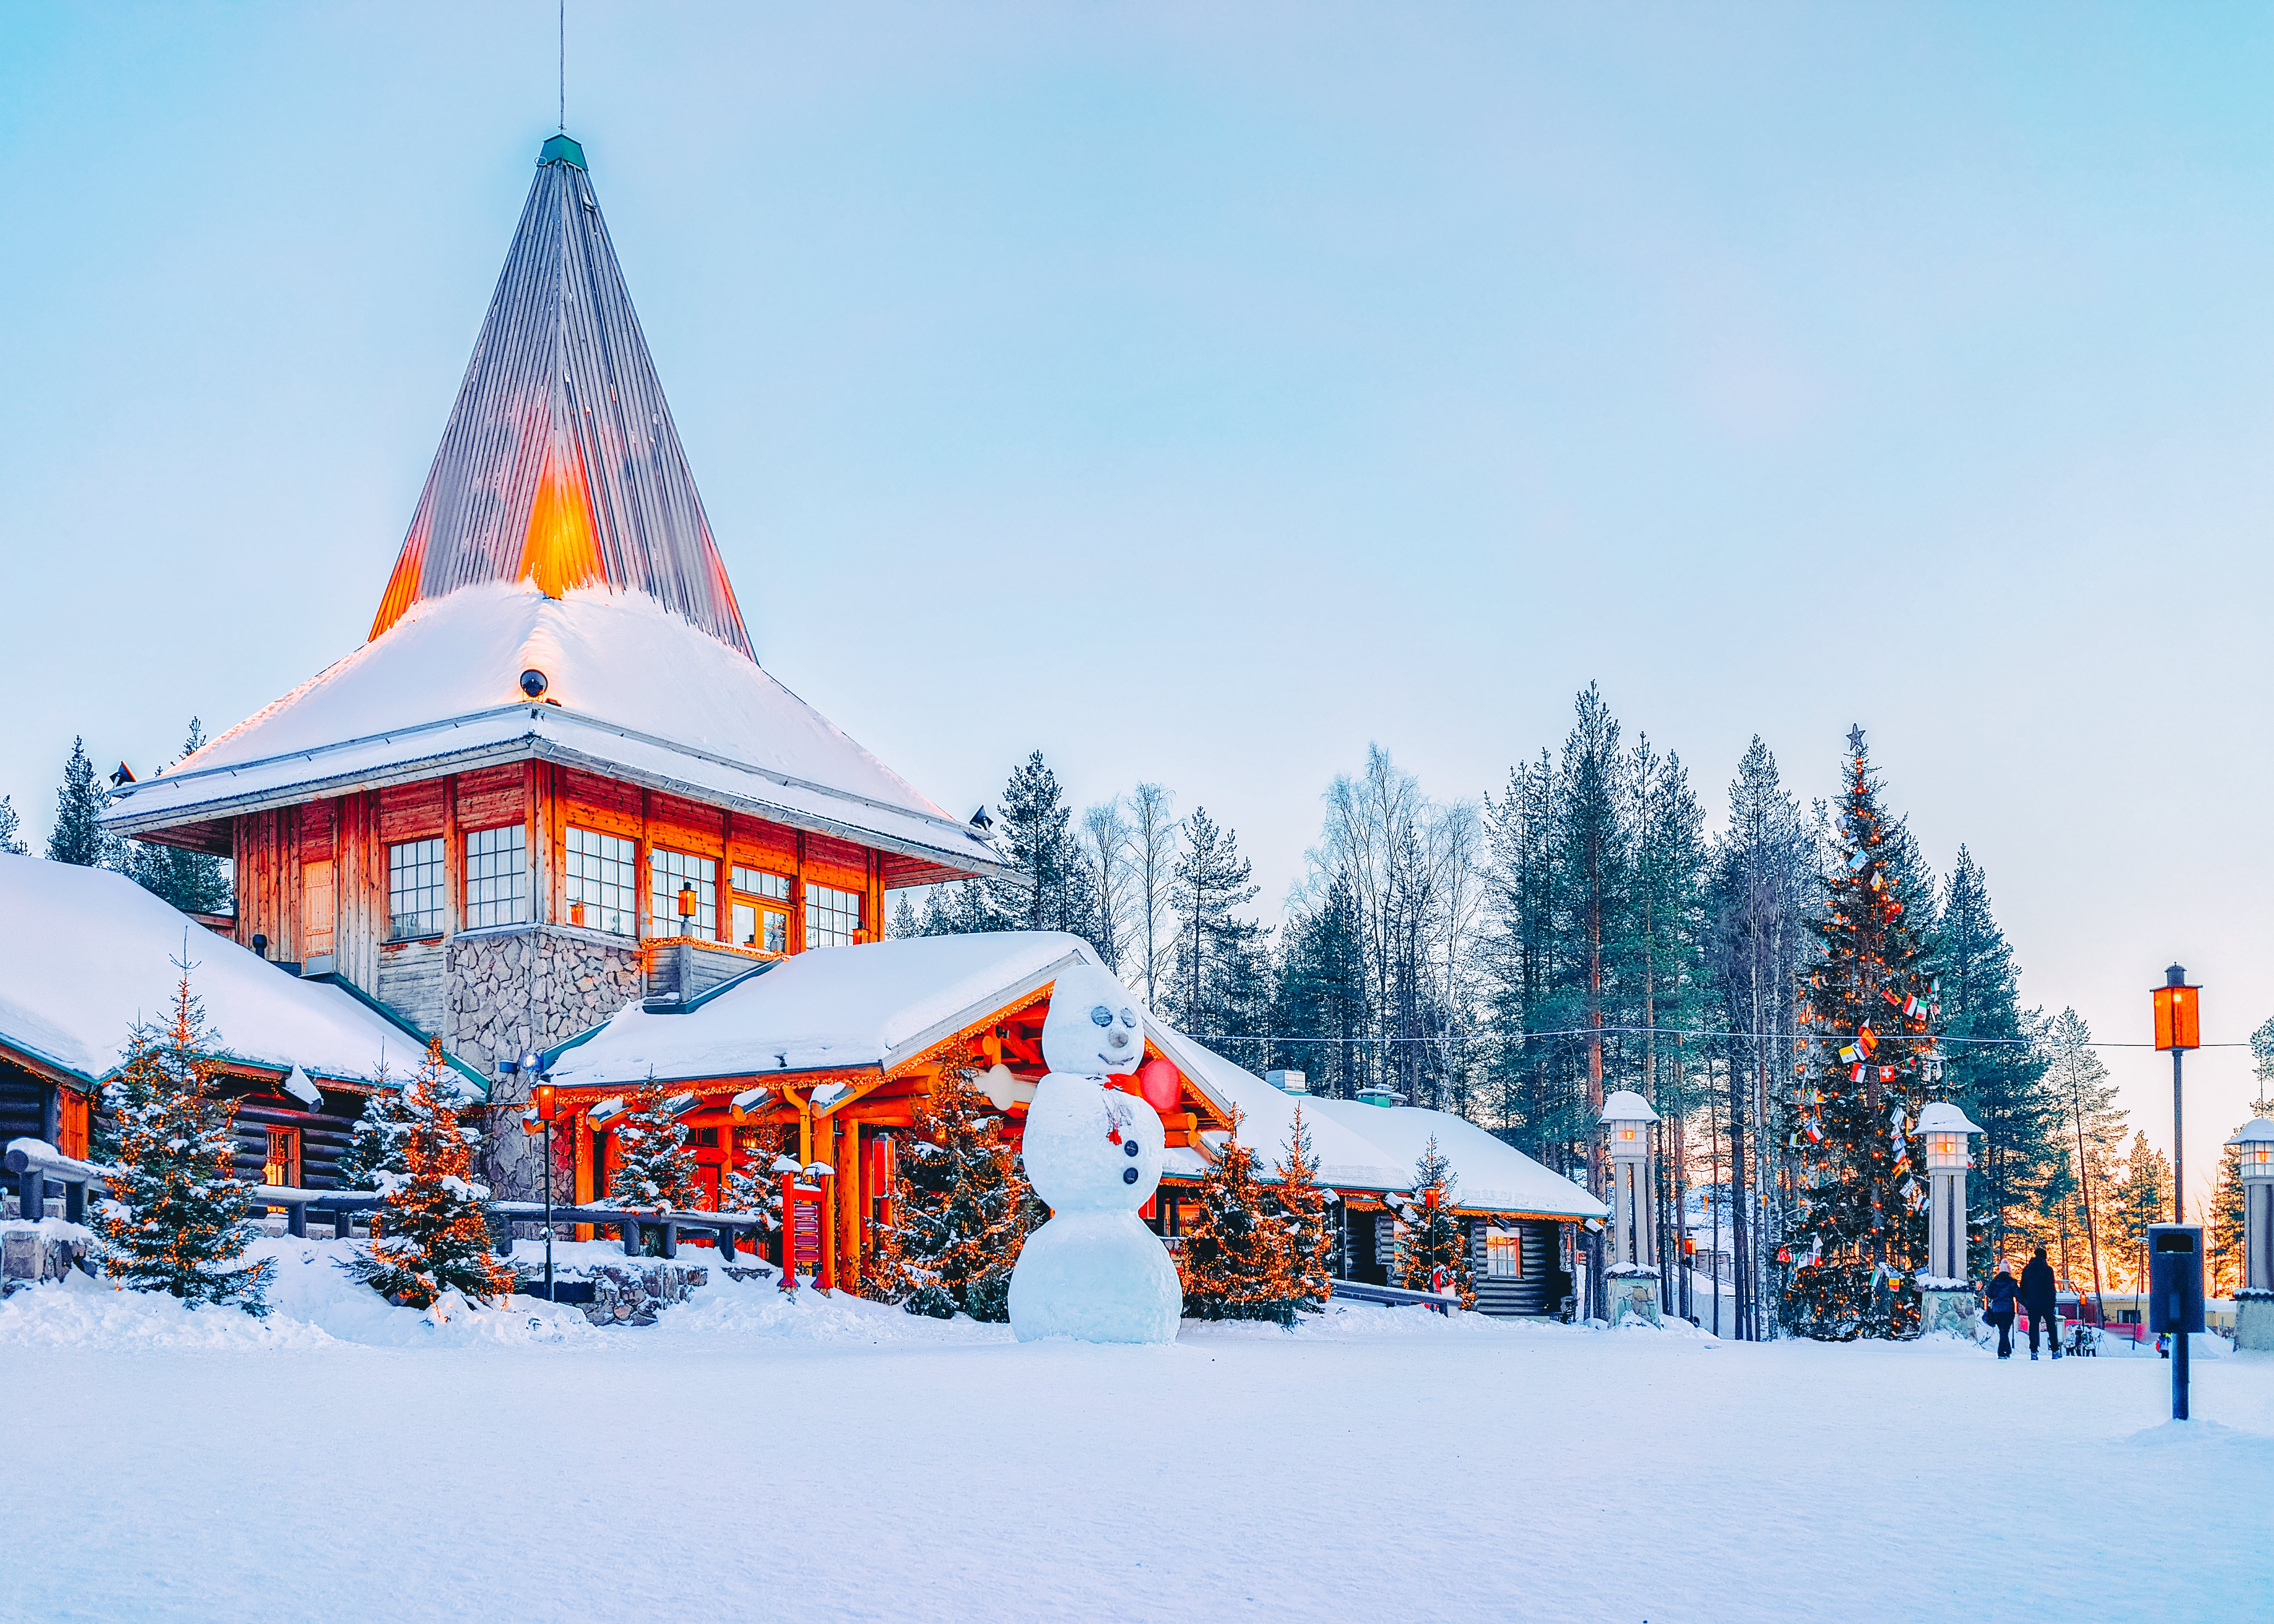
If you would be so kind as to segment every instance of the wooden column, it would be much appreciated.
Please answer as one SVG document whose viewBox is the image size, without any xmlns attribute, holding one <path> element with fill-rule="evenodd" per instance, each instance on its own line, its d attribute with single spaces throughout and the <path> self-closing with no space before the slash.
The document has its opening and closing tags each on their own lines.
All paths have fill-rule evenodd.
<svg viewBox="0 0 2274 1624">
<path fill-rule="evenodd" d="M 815 1124 L 819 1152 L 818 1159 L 838 1170 L 823 1186 L 840 1212 L 844 1207 L 844 1177 L 835 1154 L 836 1139 L 834 1118 L 824 1116 Z M 839 1212 L 825 1210 L 821 1216 L 825 1274 L 841 1289 L 845 1283 L 838 1273 L 842 1251 L 839 1244 Z"/>
<path fill-rule="evenodd" d="M 457 776 L 446 774 L 442 781 L 445 898 L 441 932 L 446 939 L 456 935 L 463 928 L 463 850 L 458 818 Z"/>
<path fill-rule="evenodd" d="M 553 895 L 553 856 L 550 766 L 532 761 L 523 763 L 524 838 L 529 870 L 530 922 L 542 925 L 559 916 Z"/>
<path fill-rule="evenodd" d="M 805 919 L 805 880 L 807 840 L 806 832 L 801 830 L 795 832 L 795 838 L 788 952 L 794 954 L 806 951 Z"/>
<path fill-rule="evenodd" d="M 862 1220 L 866 1213 L 862 1188 L 860 1124 L 848 1118 L 845 1123 L 838 1142 L 841 1159 L 832 1162 L 839 1168 L 836 1185 L 841 1214 L 839 1254 L 841 1286 L 858 1294 L 862 1255 Z"/>
</svg>

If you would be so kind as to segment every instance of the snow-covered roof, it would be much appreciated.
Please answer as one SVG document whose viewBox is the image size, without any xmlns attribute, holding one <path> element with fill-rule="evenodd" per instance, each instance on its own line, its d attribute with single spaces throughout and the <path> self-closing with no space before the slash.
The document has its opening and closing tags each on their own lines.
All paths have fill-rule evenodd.
<svg viewBox="0 0 2274 1624">
<path fill-rule="evenodd" d="M 1622 1089 L 1613 1093 L 1605 1101 L 1600 1121 L 1605 1124 L 1622 1122 L 1653 1123 L 1659 1120 L 1658 1115 L 1640 1095 L 1633 1091 Z"/>
<path fill-rule="evenodd" d="M 252 1065 L 335 1080 L 371 1081 L 383 1062 L 397 1082 L 415 1071 L 423 1055 L 418 1038 L 338 986 L 300 979 L 207 929 L 122 875 L 26 856 L 0 856 L 0 1043 L 30 1060 L 92 1083 L 117 1067 L 130 1029 L 139 1021 L 162 1019 L 171 1009 L 183 958 L 192 964 L 191 989 L 202 1003 L 220 1054 Z"/>
<path fill-rule="evenodd" d="M 1406 1170 L 1399 1187 L 1411 1185 L 1413 1167 L 1432 1136 L 1451 1167 L 1457 1182 L 1452 1200 L 1460 1207 L 1570 1219 L 1608 1218 L 1608 1207 L 1580 1186 L 1465 1118 L 1449 1113 L 1411 1107 L 1379 1107 L 1352 1101 L 1319 1100 L 1316 1107 L 1337 1123 L 1355 1132 Z"/>
<path fill-rule="evenodd" d="M 1101 963 L 1081 939 L 1056 932 L 1001 932 L 909 938 L 812 950 L 775 962 L 761 974 L 719 991 L 683 1014 L 649 1014 L 632 1003 L 595 1032 L 559 1052 L 549 1068 L 556 1086 L 576 1087 L 688 1082 L 763 1072 L 892 1067 L 1046 986 L 1067 965 Z"/>
<path fill-rule="evenodd" d="M 1254 1152 L 1259 1174 L 1273 1178 L 1286 1155 L 1295 1111 L 1299 1106 L 1319 1168 L 1317 1180 L 1337 1188 L 1387 1191 L 1408 1186 L 1413 1175 L 1410 1161 L 1402 1167 L 1382 1154 L 1374 1144 L 1339 1124 L 1313 1097 L 1290 1095 L 1198 1042 L 1156 1021 L 1149 1024 L 1148 1035 L 1184 1073 L 1213 1096 L 1237 1108 L 1240 1113 L 1239 1139 Z M 1206 1172 L 1207 1162 L 1196 1149 L 1171 1147 L 1163 1153 L 1163 1172 L 1173 1177 L 1198 1177 Z M 1212 1145 L 1222 1136 L 1207 1134 Z"/>
<path fill-rule="evenodd" d="M 643 594 L 582 587 L 550 598 L 527 583 L 479 583 L 410 607 L 389 630 L 173 767 L 121 791 L 104 816 L 110 827 L 130 833 L 528 757 L 566 763 L 797 826 L 831 832 L 961 872 L 993 872 L 1001 860 L 974 828 L 945 814 L 751 660 Z M 531 703 L 518 687 L 523 672 L 546 674 L 545 703 Z"/>
<path fill-rule="evenodd" d="M 1919 1132 L 1939 1132 L 1982 1133 L 1984 1130 L 1968 1119 L 1960 1107 L 1950 1102 L 1932 1102 L 1922 1108 L 1916 1124 Z"/>
</svg>

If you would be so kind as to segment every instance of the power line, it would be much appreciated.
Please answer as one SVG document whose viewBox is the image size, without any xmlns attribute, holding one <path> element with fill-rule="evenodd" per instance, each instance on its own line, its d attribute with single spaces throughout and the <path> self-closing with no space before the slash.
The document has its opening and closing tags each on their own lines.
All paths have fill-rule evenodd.
<svg viewBox="0 0 2274 1624">
<path fill-rule="evenodd" d="M 1521 1042 L 1533 1040 L 1617 1035 L 1783 1041 L 1815 1038 L 1828 1041 L 1860 1040 L 1862 1034 L 1781 1031 L 1758 1032 L 1608 1025 L 1546 1031 L 1510 1033 L 1468 1033 L 1439 1036 L 1335 1038 L 1265 1034 L 1193 1034 L 1198 1041 L 1209 1043 L 1236 1041 L 1296 1045 L 1384 1045 L 1494 1041 Z M 1946 1044 L 1981 1047 L 2040 1047 L 2038 1040 L 2029 1038 L 1983 1038 L 1936 1034 L 1874 1032 L 1871 1035 L 1880 1043 Z M 2153 1042 L 2096 1041 L 2086 1048 L 2156 1049 Z M 2200 1049 L 2247 1049 L 2252 1046 L 2247 1041 L 2201 1044 Z"/>
</svg>

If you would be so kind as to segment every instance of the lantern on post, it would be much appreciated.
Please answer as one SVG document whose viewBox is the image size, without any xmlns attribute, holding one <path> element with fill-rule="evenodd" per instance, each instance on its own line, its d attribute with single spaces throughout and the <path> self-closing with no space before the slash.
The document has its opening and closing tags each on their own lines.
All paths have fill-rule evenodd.
<svg viewBox="0 0 2274 1624">
<path fill-rule="evenodd" d="M 677 891 L 677 909 L 680 923 L 680 934 L 685 936 L 693 934 L 695 920 L 698 910 L 699 901 L 698 893 L 690 880 L 683 883 Z"/>
<path fill-rule="evenodd" d="M 2241 1287 L 2235 1295 L 2234 1344 L 2238 1350 L 2274 1350 L 2274 1120 L 2255 1118 L 2225 1143 L 2240 1150 L 2239 1171 L 2244 1196 L 2244 1263 Z"/>
<path fill-rule="evenodd" d="M 1983 1132 L 1954 1104 L 1936 1101 L 1921 1109 L 1916 1128 L 1924 1147 L 1930 1199 L 1929 1257 L 1916 1281 L 1922 1294 L 1922 1331 L 1949 1330 L 1964 1336 L 1971 1334 L 1976 1310 L 1976 1294 L 1969 1277 L 1966 1178 L 1971 1162 L 1969 1138 Z"/>
<path fill-rule="evenodd" d="M 2200 1047 L 2200 988 L 2186 983 L 2184 967 L 2175 963 L 2167 967 L 2165 985 L 2152 989 L 2156 1049 L 2172 1052 L 2173 1066 L 2173 1225 L 2185 1228 L 2182 1062 L 2184 1052 Z M 2187 1419 L 2189 1343 L 2187 1334 L 2174 1335 L 2172 1351 L 2173 1418 Z"/>
<path fill-rule="evenodd" d="M 1652 1128 L 1660 1116 L 1635 1091 L 1620 1090 L 1607 1098 L 1600 1122 L 1608 1141 L 1611 1175 L 1612 1211 L 1606 1272 L 1610 1291 L 1610 1320 L 1614 1326 L 1638 1317 L 1654 1326 L 1660 1323 L 1660 1285 L 1651 1176 Z"/>
</svg>

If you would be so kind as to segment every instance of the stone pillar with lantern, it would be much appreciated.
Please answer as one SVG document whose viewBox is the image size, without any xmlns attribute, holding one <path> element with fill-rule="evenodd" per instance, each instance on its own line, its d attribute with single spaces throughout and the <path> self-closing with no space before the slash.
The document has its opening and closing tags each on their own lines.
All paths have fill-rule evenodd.
<svg viewBox="0 0 2274 1624">
<path fill-rule="evenodd" d="M 2253 1120 L 2225 1143 L 2240 1150 L 2239 1171 L 2244 1194 L 2245 1240 L 2242 1280 L 2235 1296 L 2234 1344 L 2238 1350 L 2274 1351 L 2274 1120 L 2261 1116 Z"/>
<path fill-rule="evenodd" d="M 1952 1103 L 1938 1102 L 1926 1105 L 1920 1112 L 1916 1129 L 1924 1144 L 1931 1200 L 1929 1259 L 1916 1278 L 1922 1296 L 1921 1334 L 1944 1330 L 1971 1337 L 1977 1307 L 1977 1294 L 1970 1279 L 1965 1182 L 1970 1162 L 1969 1137 L 1984 1132 Z"/>
<path fill-rule="evenodd" d="M 1612 1190 L 1612 1216 L 1605 1256 L 1610 1323 L 1615 1327 L 1632 1319 L 1654 1326 L 1660 1325 L 1660 1274 L 1652 1182 L 1651 1129 L 1660 1116 L 1638 1094 L 1623 1089 L 1607 1098 L 1600 1121 L 1608 1139 Z"/>
</svg>

